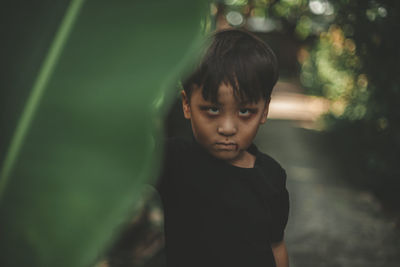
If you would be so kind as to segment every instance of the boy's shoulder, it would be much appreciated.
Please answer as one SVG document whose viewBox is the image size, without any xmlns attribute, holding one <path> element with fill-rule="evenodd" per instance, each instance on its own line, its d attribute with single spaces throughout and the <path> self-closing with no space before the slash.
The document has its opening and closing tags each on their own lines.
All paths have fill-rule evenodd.
<svg viewBox="0 0 400 267">
<path fill-rule="evenodd" d="M 266 153 L 262 152 L 253 144 L 249 149 L 250 152 L 256 155 L 256 160 L 255 167 L 261 171 L 263 175 L 270 185 L 280 191 L 286 186 L 286 173 L 284 169 L 278 161 L 271 156 Z M 176 161 L 180 165 L 184 162 L 186 162 L 193 153 L 199 150 L 198 146 L 195 145 L 193 139 L 181 137 L 173 137 L 167 139 L 165 143 L 165 150 L 167 158 L 167 161 Z"/>
<path fill-rule="evenodd" d="M 270 171 L 284 171 L 284 170 L 280 163 L 275 159 L 271 156 L 266 153 L 259 151 L 258 150 L 257 157 L 257 163 L 262 167 L 268 167 Z"/>
<path fill-rule="evenodd" d="M 273 187 L 280 191 L 286 186 L 286 172 L 285 170 L 278 161 L 271 156 L 267 154 L 260 151 L 259 150 L 257 154 L 256 167 L 260 169 L 264 175 L 264 176 Z"/>
</svg>

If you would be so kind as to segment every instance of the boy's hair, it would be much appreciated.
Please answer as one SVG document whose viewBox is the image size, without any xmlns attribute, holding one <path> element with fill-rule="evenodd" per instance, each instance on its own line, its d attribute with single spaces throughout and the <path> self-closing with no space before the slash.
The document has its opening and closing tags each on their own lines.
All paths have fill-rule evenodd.
<svg viewBox="0 0 400 267">
<path fill-rule="evenodd" d="M 215 103 L 217 102 L 219 86 L 223 83 L 231 85 L 236 97 L 243 101 L 256 102 L 261 98 L 269 100 L 272 90 L 278 79 L 278 66 L 276 56 L 268 45 L 256 36 L 243 30 L 232 29 L 216 32 L 213 36 L 211 43 L 207 50 L 200 64 L 197 68 L 183 83 L 183 87 L 189 99 L 194 86 L 202 87 L 202 94 L 205 100 L 210 100 Z"/>
</svg>

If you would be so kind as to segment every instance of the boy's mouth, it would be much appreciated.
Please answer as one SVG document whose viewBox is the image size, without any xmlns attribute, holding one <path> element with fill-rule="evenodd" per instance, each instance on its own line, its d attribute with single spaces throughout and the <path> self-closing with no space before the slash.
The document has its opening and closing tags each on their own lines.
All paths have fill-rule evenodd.
<svg viewBox="0 0 400 267">
<path fill-rule="evenodd" d="M 237 144 L 231 142 L 227 143 L 223 142 L 219 142 L 215 143 L 215 145 L 218 150 L 224 150 L 229 151 L 236 150 L 237 146 Z"/>
</svg>

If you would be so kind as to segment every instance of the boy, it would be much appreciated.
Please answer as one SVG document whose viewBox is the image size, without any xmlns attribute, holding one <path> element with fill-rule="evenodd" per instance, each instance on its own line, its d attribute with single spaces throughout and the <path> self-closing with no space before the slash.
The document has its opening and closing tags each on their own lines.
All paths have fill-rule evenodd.
<svg viewBox="0 0 400 267">
<path fill-rule="evenodd" d="M 162 178 L 158 187 L 164 207 L 165 219 L 166 256 L 168 267 L 218 266 L 265 267 L 273 266 L 284 267 L 288 266 L 288 260 L 283 234 L 287 222 L 289 205 L 288 194 L 285 185 L 286 177 L 285 172 L 275 160 L 259 151 L 252 142 L 260 125 L 266 122 L 271 92 L 278 78 L 277 59 L 269 47 L 259 39 L 251 34 L 240 30 L 225 30 L 215 34 L 211 44 L 198 68 L 183 85 L 182 98 L 184 116 L 191 121 L 193 138 L 191 142 L 176 139 L 168 141 Z"/>
</svg>

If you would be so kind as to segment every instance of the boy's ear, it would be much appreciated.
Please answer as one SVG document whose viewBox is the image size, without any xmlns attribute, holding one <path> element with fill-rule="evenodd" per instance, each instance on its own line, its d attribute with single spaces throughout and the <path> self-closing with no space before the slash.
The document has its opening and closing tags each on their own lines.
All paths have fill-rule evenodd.
<svg viewBox="0 0 400 267">
<path fill-rule="evenodd" d="M 190 119 L 191 117 L 190 101 L 185 91 L 183 89 L 181 92 L 182 99 L 182 103 L 184 116 L 186 119 Z"/>
<path fill-rule="evenodd" d="M 262 116 L 260 123 L 260 124 L 264 124 L 267 120 L 268 113 L 269 109 L 270 97 L 266 102 L 264 108 Z"/>
</svg>

